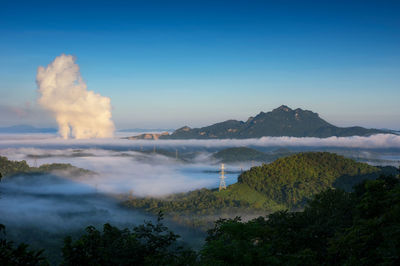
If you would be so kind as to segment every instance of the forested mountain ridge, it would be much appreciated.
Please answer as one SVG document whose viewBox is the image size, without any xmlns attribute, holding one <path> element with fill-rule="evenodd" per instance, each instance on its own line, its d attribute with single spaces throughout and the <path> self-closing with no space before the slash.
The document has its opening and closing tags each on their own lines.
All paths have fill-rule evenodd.
<svg viewBox="0 0 400 266">
<path fill-rule="evenodd" d="M 400 187 L 399 178 L 382 176 L 376 180 L 365 181 L 356 186 L 351 193 L 336 189 L 328 189 L 315 195 L 302 212 L 278 211 L 266 217 L 262 217 L 246 222 L 241 222 L 239 218 L 217 221 L 212 229 L 208 231 L 208 236 L 201 253 L 204 264 L 209 265 L 398 265 L 400 260 Z"/>
<path fill-rule="evenodd" d="M 275 150 L 271 152 L 265 153 L 255 149 L 246 147 L 234 147 L 232 148 L 227 148 L 219 151 L 213 154 L 213 157 L 221 162 L 227 163 L 238 162 L 254 161 L 259 162 L 270 162 L 277 159 L 295 153 L 287 149 L 282 148 Z"/>
<path fill-rule="evenodd" d="M 58 163 L 48 164 L 44 164 L 38 167 L 30 167 L 25 160 L 21 161 L 15 161 L 9 160 L 6 157 L 0 156 L 0 172 L 3 177 L 16 175 L 19 174 L 35 174 L 48 173 L 56 171 L 67 171 L 71 174 L 79 175 L 86 174 L 95 174 L 94 172 L 84 169 L 76 167 L 70 164 L 62 164 Z"/>
<path fill-rule="evenodd" d="M 336 154 L 325 152 L 305 152 L 278 159 L 270 164 L 264 164 L 260 166 L 253 167 L 249 170 L 241 174 L 238 178 L 238 183 L 246 184 L 254 190 L 264 194 L 278 203 L 282 203 L 291 206 L 302 205 L 313 195 L 329 187 L 336 187 L 349 190 L 357 183 L 365 179 L 376 179 L 382 171 L 379 168 L 355 161 Z"/>
<path fill-rule="evenodd" d="M 382 174 L 398 174 L 397 169 L 393 167 L 383 168 L 371 166 L 365 163 L 360 163 L 336 154 L 324 152 L 307 152 L 293 155 L 279 159 L 270 164 L 253 167 L 239 175 L 237 183 L 228 186 L 226 190 L 219 191 L 215 189 L 201 189 L 185 193 L 174 194 L 163 198 L 146 198 L 132 197 L 125 202 L 127 206 L 143 209 L 155 213 L 162 210 L 176 220 L 194 226 L 203 225 L 207 222 L 200 216 L 217 215 L 224 217 L 237 214 L 268 213 L 278 210 L 287 209 L 295 210 L 301 208 L 316 194 L 328 188 L 339 188 L 350 191 L 353 186 L 365 180 L 376 179 Z"/>
<path fill-rule="evenodd" d="M 320 118 L 318 114 L 311 111 L 305 110 L 298 108 L 294 110 L 284 105 L 283 105 L 267 113 L 261 112 L 255 117 L 250 117 L 246 122 L 234 120 L 229 120 L 200 128 L 191 128 L 187 126 L 178 129 L 169 135 L 160 136 L 161 139 L 223 139 L 230 138 L 234 139 L 257 138 L 268 136 L 278 137 L 280 136 L 303 137 L 315 137 L 324 138 L 334 136 L 342 137 L 351 136 L 367 136 L 380 133 L 393 133 L 390 131 L 375 129 L 368 129 L 356 126 L 352 127 L 337 127 Z"/>
</svg>

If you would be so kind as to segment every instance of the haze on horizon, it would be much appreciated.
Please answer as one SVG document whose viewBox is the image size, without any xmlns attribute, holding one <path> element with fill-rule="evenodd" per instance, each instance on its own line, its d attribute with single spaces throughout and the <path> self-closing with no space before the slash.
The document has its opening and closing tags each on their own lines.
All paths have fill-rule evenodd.
<svg viewBox="0 0 400 266">
<path fill-rule="evenodd" d="M 282 2 L 264 1 L 167 1 L 115 1 L 108 3 L 85 1 L 34 2 L 6 1 L 0 11 L 0 58 L 0 126 L 27 124 L 38 126 L 56 126 L 55 121 L 48 112 L 40 108 L 37 102 L 39 97 L 35 81 L 38 66 L 46 66 L 61 54 L 74 55 L 88 89 L 111 99 L 113 121 L 117 128 L 177 128 L 185 125 L 199 127 L 230 119 L 244 120 L 262 111 L 267 112 L 283 104 L 316 112 L 325 120 L 338 126 L 356 125 L 373 128 L 390 128 L 399 130 L 400 62 L 400 3 L 396 1 L 289 1 Z"/>
</svg>

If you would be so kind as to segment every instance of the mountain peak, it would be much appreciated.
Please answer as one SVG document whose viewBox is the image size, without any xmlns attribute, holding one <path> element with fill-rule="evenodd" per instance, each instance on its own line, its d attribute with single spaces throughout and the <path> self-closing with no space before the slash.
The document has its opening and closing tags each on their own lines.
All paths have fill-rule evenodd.
<svg viewBox="0 0 400 266">
<path fill-rule="evenodd" d="M 180 128 L 175 131 L 185 131 L 186 132 L 191 130 L 191 128 L 187 126 L 184 126 Z"/>
<path fill-rule="evenodd" d="M 304 110 L 299 108 L 293 109 L 285 105 L 281 106 L 267 113 L 261 112 L 254 117 L 250 117 L 246 122 L 230 120 L 205 127 L 192 129 L 188 127 L 184 127 L 177 130 L 172 134 L 168 136 L 162 136 L 159 138 L 170 139 L 213 139 L 218 138 L 222 139 L 247 138 L 258 138 L 267 136 L 274 137 L 286 136 L 293 137 L 315 137 L 324 138 L 334 136 L 367 136 L 379 133 L 385 133 L 385 131 L 371 129 L 367 129 L 359 127 L 341 128 L 333 125 L 322 119 L 318 114 L 308 110 Z"/>
<path fill-rule="evenodd" d="M 287 112 L 292 111 L 292 109 L 285 105 L 281 105 L 281 106 L 273 110 L 274 111 L 282 111 Z"/>
</svg>

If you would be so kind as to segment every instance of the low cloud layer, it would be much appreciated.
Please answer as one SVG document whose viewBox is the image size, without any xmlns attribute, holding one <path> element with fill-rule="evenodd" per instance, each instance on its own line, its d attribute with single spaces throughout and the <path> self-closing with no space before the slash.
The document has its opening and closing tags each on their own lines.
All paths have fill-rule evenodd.
<svg viewBox="0 0 400 266">
<path fill-rule="evenodd" d="M 128 210 L 121 208 L 115 199 L 99 194 L 94 187 L 89 186 L 53 175 L 24 176 L 23 175 L 10 178 L 5 178 L 2 182 L 0 188 L 1 197 L 0 202 L 0 211 L 1 223 L 11 226 L 36 226 L 41 224 L 52 225 L 45 228 L 54 231 L 78 228 L 91 224 L 101 224 L 107 222 L 111 222 L 115 224 L 140 223 L 146 218 L 146 216 L 132 210 Z"/>
<path fill-rule="evenodd" d="M 95 148 L 81 149 L 77 150 L 69 147 L 53 148 L 44 147 L 18 148 L 0 148 L 0 155 L 5 156 L 12 160 L 26 160 L 28 164 L 37 166 L 48 163 L 70 163 L 75 166 L 95 171 L 95 175 L 89 174 L 77 175 L 75 171 L 70 172 L 66 171 L 49 174 L 33 175 L 22 174 L 18 176 L 5 177 L 0 184 L 0 223 L 7 225 L 8 238 L 12 239 L 21 240 L 20 236 L 22 231 L 27 239 L 36 241 L 36 246 L 41 247 L 42 243 L 38 239 L 43 238 L 48 242 L 55 240 L 61 246 L 65 234 L 75 234 L 90 224 L 98 227 L 107 222 L 120 227 L 131 227 L 135 224 L 139 224 L 146 220 L 153 220 L 154 216 L 140 211 L 123 207 L 119 199 L 123 193 L 124 197 L 129 196 L 163 196 L 170 193 L 187 191 L 203 187 L 216 187 L 219 181 L 217 173 L 204 173 L 203 170 L 217 170 L 216 165 L 212 166 L 202 163 L 185 164 L 174 159 L 155 154 L 149 154 L 126 150 L 119 151 Z M 167 225 L 183 237 L 187 241 L 194 239 L 196 233 L 175 227 L 171 221 L 167 221 Z M 235 182 L 237 175 L 230 175 L 228 183 Z"/>
<path fill-rule="evenodd" d="M 216 187 L 218 183 L 218 163 L 212 158 L 211 153 L 227 147 L 252 146 L 262 150 L 275 149 L 275 147 L 285 147 L 300 150 L 325 150 L 324 147 L 334 149 L 349 148 L 398 150 L 400 146 L 400 136 L 388 134 L 375 135 L 368 137 L 334 137 L 322 139 L 314 138 L 266 137 L 259 139 L 229 140 L 180 140 L 136 141 L 112 138 L 106 139 L 72 140 L 64 140 L 50 134 L 38 134 L 26 135 L 22 134 L 8 135 L 0 135 L 0 155 L 5 156 L 13 160 L 26 160 L 31 166 L 47 163 L 69 163 L 75 166 L 94 171 L 100 174 L 90 178 L 77 178 L 73 181 L 94 187 L 105 193 L 133 193 L 139 196 L 161 196 L 172 193 L 187 191 L 203 187 Z M 186 162 L 175 159 L 175 150 L 180 154 L 187 152 L 194 154 L 198 157 L 191 157 L 190 162 Z M 138 152 L 143 149 L 149 151 L 166 149 L 173 153 L 172 158 L 150 153 Z M 245 162 L 241 163 L 228 170 L 246 169 L 250 166 Z M 237 174 L 233 174 L 227 182 L 231 183 L 236 182 Z M 384 159 L 397 160 L 399 152 L 397 152 L 395 158 L 381 157 L 377 159 Z M 384 156 L 392 156 L 389 152 Z M 357 153 L 354 157 L 360 157 Z"/>
<path fill-rule="evenodd" d="M 191 163 L 184 163 L 171 158 L 160 155 L 150 154 L 145 154 L 133 151 L 117 151 L 101 149 L 83 149 L 79 150 L 71 149 L 19 148 L 8 148 L 6 149 L 0 149 L 0 155 L 8 157 L 11 160 L 26 160 L 31 166 L 35 164 L 40 165 L 50 163 L 69 163 L 75 166 L 93 171 L 99 174 L 92 176 L 75 176 L 70 178 L 75 182 L 94 188 L 102 193 L 108 194 L 131 193 L 137 196 L 162 196 L 178 192 L 183 192 L 205 187 L 218 187 L 219 175 L 209 171 L 218 171 L 219 165 L 214 164 L 215 162 L 201 158 Z M 230 174 L 227 181 L 229 183 L 236 182 L 237 174 Z M 233 168 L 229 170 L 237 170 L 239 169 Z"/>
<path fill-rule="evenodd" d="M 360 136 L 346 137 L 313 138 L 281 137 L 264 137 L 257 139 L 226 139 L 204 140 L 197 140 L 193 139 L 189 140 L 131 140 L 114 138 L 104 139 L 74 140 L 63 140 L 51 135 L 37 135 L 0 135 L 0 148 L 9 146 L 20 147 L 51 146 L 62 146 L 91 147 L 95 146 L 110 147 L 131 147 L 133 148 L 143 146 L 154 147 L 152 146 L 163 147 L 201 147 L 212 148 L 249 146 L 268 147 L 332 147 L 355 148 L 371 149 L 388 148 L 400 148 L 400 136 L 392 134 L 380 134 L 364 137 Z"/>
<path fill-rule="evenodd" d="M 105 138 L 113 136 L 114 125 L 111 119 L 111 109 L 110 98 L 102 96 L 86 89 L 87 87 L 80 74 L 79 67 L 75 62 L 74 56 L 62 54 L 46 67 L 39 67 L 36 78 L 40 97 L 38 101 L 41 106 L 51 112 L 54 116 L 58 124 L 60 135 L 65 139 L 72 137 L 77 139 L 96 138 Z"/>
<path fill-rule="evenodd" d="M 98 175 L 81 175 L 65 172 L 61 175 L 54 174 L 40 175 L 22 175 L 11 178 L 5 177 L 0 184 L 0 223 L 7 224 L 8 236 L 19 236 L 22 232 L 31 234 L 36 239 L 41 239 L 47 234 L 46 239 L 59 238 L 58 243 L 62 243 L 62 232 L 69 234 L 90 224 L 98 226 L 106 222 L 125 228 L 152 218 L 140 211 L 122 207 L 116 196 L 121 193 L 136 196 L 152 196 L 161 197 L 171 193 L 187 191 L 205 187 L 219 187 L 219 166 L 211 155 L 215 150 L 237 146 L 252 146 L 262 150 L 268 150 L 268 147 L 286 147 L 298 150 L 304 150 L 298 147 L 309 147 L 324 150 L 320 147 L 333 147 L 329 150 L 346 151 L 350 148 L 364 148 L 361 150 L 351 149 L 356 157 L 365 152 L 364 157 L 373 159 L 380 156 L 384 153 L 381 149 L 391 150 L 400 148 L 400 137 L 393 135 L 376 135 L 368 137 L 330 138 L 325 139 L 309 138 L 291 138 L 287 137 L 238 140 L 181 140 L 135 141 L 115 138 L 103 139 L 62 139 L 52 134 L 0 134 L 0 155 L 5 156 L 12 160 L 25 160 L 31 166 L 49 163 L 69 163 L 75 166 L 94 171 Z M 154 147 L 171 151 L 187 152 L 196 156 L 187 161 L 152 153 Z M 226 175 L 228 184 L 236 183 L 239 169 L 247 170 L 251 165 L 240 162 L 236 165 L 228 165 L 227 170 L 232 172 Z M 400 150 L 387 153 L 382 159 L 398 161 L 400 157 Z M 186 240 L 193 238 L 190 232 L 186 234 L 178 231 Z M 145 151 L 140 153 L 141 147 Z M 211 220 L 219 217 L 210 217 Z"/>
</svg>

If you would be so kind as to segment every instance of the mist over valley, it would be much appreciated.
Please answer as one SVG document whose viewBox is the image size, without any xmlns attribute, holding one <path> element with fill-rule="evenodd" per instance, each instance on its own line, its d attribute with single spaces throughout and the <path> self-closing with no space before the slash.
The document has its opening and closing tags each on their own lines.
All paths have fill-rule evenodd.
<svg viewBox="0 0 400 266">
<path fill-rule="evenodd" d="M 256 139 L 239 141 L 231 140 L 186 140 L 134 141 L 123 139 L 63 140 L 54 135 L 22 135 L 0 135 L 0 154 L 10 160 L 25 161 L 32 167 L 55 163 L 70 164 L 76 167 L 89 170 L 89 174 L 78 174 L 67 171 L 60 171 L 46 174 L 22 173 L 10 177 L 4 176 L 0 184 L 1 194 L 1 212 L 2 222 L 9 225 L 10 229 L 24 224 L 30 226 L 48 223 L 53 230 L 83 227 L 90 224 L 100 225 L 106 222 L 111 222 L 116 225 L 126 225 L 132 223 L 139 223 L 153 214 L 122 207 L 122 199 L 129 197 L 151 197 L 162 198 L 175 193 L 182 193 L 204 188 L 213 189 L 219 186 L 220 164 L 225 163 L 225 179 L 228 186 L 237 182 L 238 176 L 251 167 L 274 161 L 280 158 L 307 151 L 330 151 L 361 162 L 367 162 L 373 165 L 390 165 L 398 167 L 400 159 L 400 149 L 395 146 L 400 144 L 399 137 L 380 135 L 354 139 L 344 138 L 332 140 L 299 138 Z M 366 142 L 373 148 L 361 148 Z M 357 142 L 359 147 L 352 148 Z M 325 146 L 318 146 L 322 142 Z"/>
</svg>

